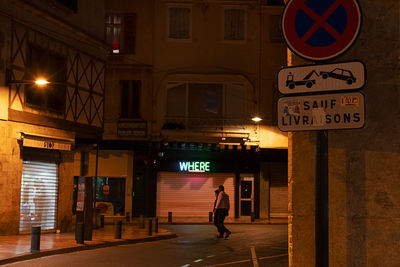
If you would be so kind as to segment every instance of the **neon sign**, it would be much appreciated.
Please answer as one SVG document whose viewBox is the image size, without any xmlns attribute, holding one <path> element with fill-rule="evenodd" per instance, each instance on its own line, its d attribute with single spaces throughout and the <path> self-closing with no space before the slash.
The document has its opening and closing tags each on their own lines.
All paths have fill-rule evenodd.
<svg viewBox="0 0 400 267">
<path fill-rule="evenodd" d="M 209 172 L 210 170 L 210 162 L 206 161 L 190 161 L 185 162 L 179 161 L 179 170 L 182 172 Z"/>
</svg>

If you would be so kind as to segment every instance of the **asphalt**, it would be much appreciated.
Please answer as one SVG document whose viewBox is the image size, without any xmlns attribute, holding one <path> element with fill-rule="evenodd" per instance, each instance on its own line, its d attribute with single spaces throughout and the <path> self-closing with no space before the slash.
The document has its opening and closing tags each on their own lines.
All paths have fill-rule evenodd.
<svg viewBox="0 0 400 267">
<path fill-rule="evenodd" d="M 177 238 L 176 234 L 166 229 L 163 229 L 162 225 L 167 223 L 160 219 L 160 226 L 157 233 L 147 234 L 145 229 L 139 228 L 138 224 L 124 224 L 122 227 L 121 239 L 115 238 L 115 225 L 111 224 L 98 229 L 93 229 L 92 241 L 84 241 L 84 244 L 78 244 L 75 239 L 75 233 L 42 233 L 40 237 L 40 252 L 31 253 L 31 234 L 22 235 L 0 236 L 0 265 L 43 257 L 53 255 L 85 250 L 89 250 L 101 248 L 129 244 L 149 242 Z M 239 220 L 228 222 L 226 224 L 287 224 L 287 220 L 278 220 L 261 221 L 257 220 L 255 222 Z M 207 222 L 197 220 L 189 221 L 187 219 L 182 221 L 176 219 L 170 224 L 210 224 Z"/>
<path fill-rule="evenodd" d="M 74 233 L 43 233 L 40 237 L 40 251 L 35 253 L 31 253 L 31 235 L 0 236 L 0 265 L 21 261 L 53 255 L 78 251 L 87 250 L 127 244 L 149 242 L 175 238 L 177 235 L 159 227 L 158 232 L 148 236 L 145 229 L 141 229 L 138 225 L 128 225 L 122 225 L 122 230 L 121 239 L 115 238 L 115 225 L 107 225 L 103 228 L 93 230 L 91 241 L 84 241 L 84 244 L 79 244 L 76 242 Z"/>
</svg>

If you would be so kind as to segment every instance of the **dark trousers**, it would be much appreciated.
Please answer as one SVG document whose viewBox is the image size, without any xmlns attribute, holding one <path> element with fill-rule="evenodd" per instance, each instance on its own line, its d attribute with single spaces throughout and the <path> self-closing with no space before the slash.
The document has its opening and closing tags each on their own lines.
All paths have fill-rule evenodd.
<svg viewBox="0 0 400 267">
<path fill-rule="evenodd" d="M 225 213 L 225 209 L 216 209 L 214 221 L 214 223 L 216 226 L 220 235 L 222 235 L 226 232 L 230 232 L 224 225 L 224 221 L 226 216 Z"/>
</svg>

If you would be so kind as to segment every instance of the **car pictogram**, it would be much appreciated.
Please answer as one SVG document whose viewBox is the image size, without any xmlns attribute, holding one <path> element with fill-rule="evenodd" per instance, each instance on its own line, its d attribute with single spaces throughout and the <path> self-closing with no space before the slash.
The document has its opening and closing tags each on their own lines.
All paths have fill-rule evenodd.
<svg viewBox="0 0 400 267">
<path fill-rule="evenodd" d="M 289 89 L 293 89 L 297 86 L 300 85 L 300 86 L 304 85 L 308 88 L 311 88 L 315 83 L 315 79 L 310 79 L 313 74 L 315 74 L 318 78 L 318 73 L 314 70 L 313 70 L 305 76 L 302 80 L 295 81 L 292 73 L 290 71 L 287 77 L 286 84 L 286 85 Z"/>
<path fill-rule="evenodd" d="M 335 68 L 335 69 L 329 72 L 321 71 L 320 74 L 321 75 L 323 79 L 327 79 L 328 77 L 346 81 L 346 83 L 350 85 L 356 81 L 356 79 L 354 76 L 351 71 L 339 68 Z"/>
</svg>

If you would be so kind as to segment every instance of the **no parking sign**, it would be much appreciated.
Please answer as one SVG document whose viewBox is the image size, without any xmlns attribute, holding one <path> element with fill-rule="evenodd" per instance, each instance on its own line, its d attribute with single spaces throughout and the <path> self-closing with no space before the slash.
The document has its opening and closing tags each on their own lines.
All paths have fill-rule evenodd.
<svg viewBox="0 0 400 267">
<path fill-rule="evenodd" d="M 289 48 L 296 54 L 306 59 L 316 61 L 327 60 L 335 57 L 343 53 L 350 47 L 357 37 L 361 26 L 361 14 L 359 6 L 356 0 L 291 0 L 285 7 L 282 18 L 282 32 L 285 40 Z"/>
</svg>

